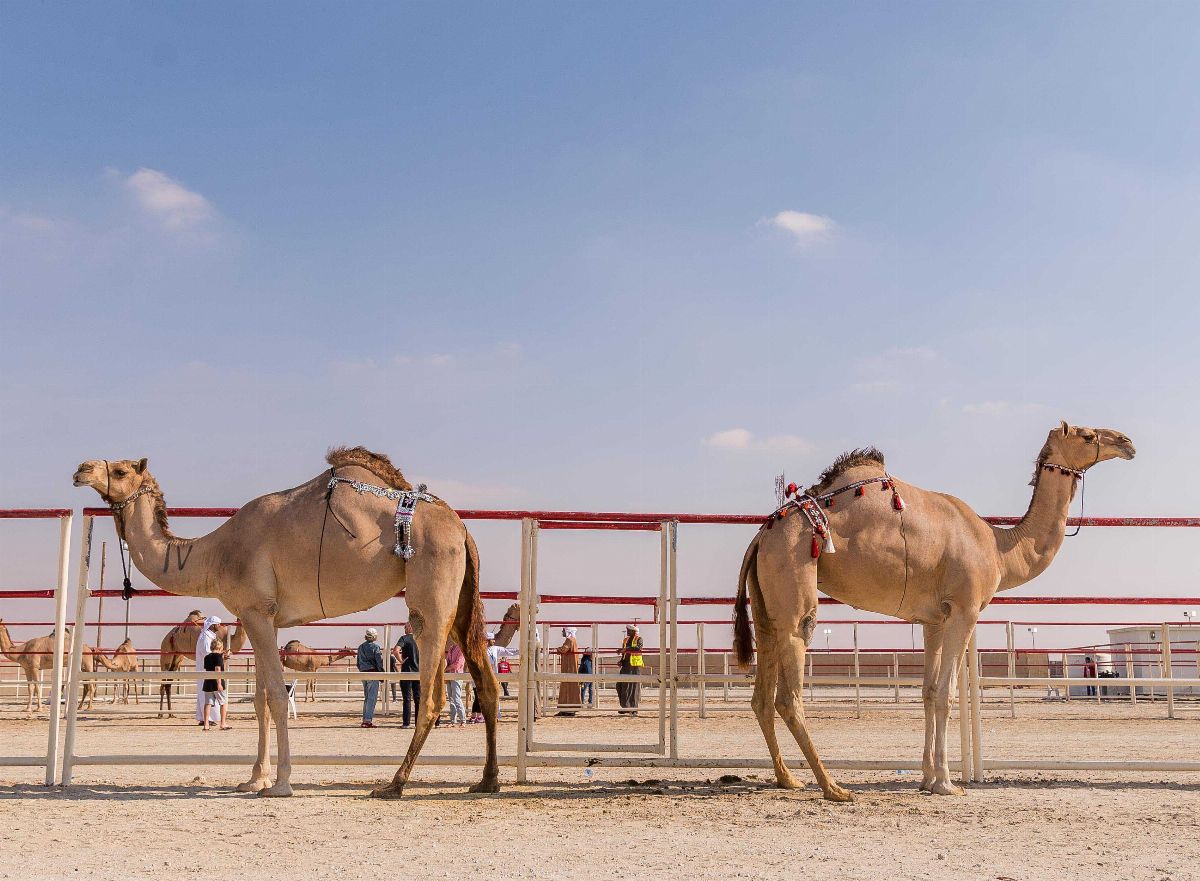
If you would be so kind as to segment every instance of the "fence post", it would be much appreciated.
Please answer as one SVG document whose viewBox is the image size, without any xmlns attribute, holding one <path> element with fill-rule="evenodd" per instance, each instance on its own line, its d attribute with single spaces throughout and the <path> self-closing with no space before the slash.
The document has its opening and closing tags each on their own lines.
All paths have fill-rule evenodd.
<svg viewBox="0 0 1200 881">
<path fill-rule="evenodd" d="M 55 594 L 54 662 L 52 668 L 52 687 L 44 783 L 48 786 L 53 785 L 56 779 L 59 749 L 61 714 L 60 696 L 63 684 L 63 654 L 65 647 L 65 639 L 72 515 L 60 517 L 59 571 Z M 76 641 L 82 643 L 84 635 L 80 632 L 75 634 Z"/>
<path fill-rule="evenodd" d="M 391 650 L 392 643 L 390 639 L 390 623 L 384 623 L 384 637 L 383 650 L 385 667 L 385 671 L 390 673 L 392 657 Z M 390 716 L 390 691 L 394 684 L 394 680 L 386 680 L 380 684 L 383 686 L 383 716 Z M 317 685 L 319 688 L 320 682 L 318 679 Z"/>
<path fill-rule="evenodd" d="M 861 718 L 861 693 L 860 678 L 861 674 L 859 644 L 858 637 L 858 624 L 856 621 L 852 626 L 853 652 L 853 665 L 855 682 L 854 686 L 855 694 L 856 718 Z"/>
<path fill-rule="evenodd" d="M 601 674 L 600 659 L 599 625 L 593 621 L 591 626 L 592 675 L 590 708 L 596 711 L 599 707 L 599 693 L 600 689 L 599 678 Z"/>
<path fill-rule="evenodd" d="M 82 650 L 84 640 L 79 630 L 85 619 L 86 601 L 89 595 L 88 580 L 93 517 L 85 517 L 84 536 L 81 544 L 80 565 L 77 584 L 75 622 L 69 669 L 80 671 Z M 78 716 L 79 676 L 78 671 L 69 681 L 67 695 L 67 724 L 64 742 L 61 783 L 65 786 L 71 784 Z M 55 693 L 54 700 L 57 706 L 59 696 Z"/>
<path fill-rule="evenodd" d="M 668 545 L 668 558 L 670 629 L 669 633 L 670 643 L 669 693 L 670 707 L 670 747 L 669 754 L 672 759 L 678 758 L 678 638 L 677 624 L 679 603 L 678 597 L 676 563 L 677 559 L 678 527 L 677 521 L 672 521 L 667 525 Z"/>
<path fill-rule="evenodd" d="M 1163 678 L 1167 680 L 1166 691 L 1168 719 L 1175 719 L 1174 694 L 1174 687 L 1170 681 L 1173 677 L 1173 668 L 1171 646 L 1170 623 L 1162 623 L 1162 658 Z"/>
<path fill-rule="evenodd" d="M 969 646 L 968 654 L 972 747 L 972 777 L 974 782 L 983 782 L 982 731 L 982 696 L 980 678 L 981 657 L 977 647 L 977 629 L 973 626 Z"/>
<path fill-rule="evenodd" d="M 520 675 L 518 698 L 518 733 L 516 755 L 516 772 L 517 784 L 527 783 L 527 760 L 529 736 L 530 702 L 530 671 L 533 665 L 532 650 L 532 631 L 534 626 L 532 608 L 532 587 L 530 575 L 532 521 L 527 518 L 522 520 L 520 559 L 521 563 L 519 600 L 520 604 L 519 625 Z"/>
<path fill-rule="evenodd" d="M 893 652 L 892 673 L 893 677 L 896 681 L 894 687 L 894 703 L 900 704 L 900 688 L 899 679 L 900 675 L 899 652 Z"/>
<path fill-rule="evenodd" d="M 724 703 L 728 703 L 730 698 L 730 683 L 728 679 L 730 675 L 730 660 L 728 652 L 722 652 L 723 666 L 722 674 L 725 678 L 722 684 L 722 699 Z"/>
<path fill-rule="evenodd" d="M 1015 637 L 1015 629 L 1012 620 L 1006 623 L 1007 667 L 1009 678 L 1015 678 L 1016 672 Z M 1015 719 L 1015 688 L 1011 683 L 1009 686 L 1010 710 L 1010 718 Z"/>
<path fill-rule="evenodd" d="M 697 647 L 696 651 L 697 693 L 699 709 L 699 718 L 706 719 L 706 697 L 705 688 L 706 664 L 704 646 L 704 624 L 701 622 L 696 625 L 697 630 L 696 641 Z"/>
<path fill-rule="evenodd" d="M 971 742 L 970 721 L 971 711 L 967 684 L 968 674 L 967 670 L 968 652 L 964 651 L 960 658 L 959 668 L 957 672 L 958 686 L 958 699 L 960 742 L 960 769 L 962 782 L 970 784 L 973 767 L 971 756 Z"/>
</svg>

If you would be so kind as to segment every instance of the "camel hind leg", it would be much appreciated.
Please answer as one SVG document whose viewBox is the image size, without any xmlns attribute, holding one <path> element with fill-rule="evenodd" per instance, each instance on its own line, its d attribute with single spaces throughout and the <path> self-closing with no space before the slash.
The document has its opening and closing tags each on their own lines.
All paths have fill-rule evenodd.
<svg viewBox="0 0 1200 881">
<path fill-rule="evenodd" d="M 803 675 L 806 649 L 815 625 L 815 608 L 813 613 L 803 621 L 800 632 L 790 635 L 780 650 L 780 675 L 775 706 L 799 745 L 818 784 L 822 789 L 825 799 L 837 802 L 853 802 L 853 795 L 834 781 L 825 769 L 806 726 L 803 708 Z"/>
<path fill-rule="evenodd" d="M 424 615 L 410 606 L 410 619 L 414 624 L 419 654 L 422 659 L 420 674 L 420 693 L 415 715 L 413 736 L 405 757 L 390 783 L 372 791 L 371 796 L 388 799 L 400 798 L 410 777 L 419 755 L 445 700 L 444 683 L 445 653 L 450 621 L 438 622 L 436 618 L 449 619 L 449 615 Z"/>
<path fill-rule="evenodd" d="M 777 686 L 779 671 L 777 654 L 771 638 L 760 628 L 757 633 L 758 643 L 758 664 L 753 688 L 752 707 L 761 729 L 773 762 L 777 785 L 785 789 L 799 789 L 803 787 L 787 767 L 780 749 L 775 729 L 775 706 L 774 695 Z"/>
<path fill-rule="evenodd" d="M 485 721 L 486 743 L 486 758 L 481 781 L 470 788 L 471 792 L 486 793 L 499 792 L 499 781 L 497 751 L 497 736 L 499 693 L 499 684 L 487 658 L 486 643 L 471 639 L 469 622 L 472 612 L 468 612 L 465 622 L 462 608 L 456 621 L 455 638 L 463 649 L 467 668 L 472 678 Z"/>
</svg>

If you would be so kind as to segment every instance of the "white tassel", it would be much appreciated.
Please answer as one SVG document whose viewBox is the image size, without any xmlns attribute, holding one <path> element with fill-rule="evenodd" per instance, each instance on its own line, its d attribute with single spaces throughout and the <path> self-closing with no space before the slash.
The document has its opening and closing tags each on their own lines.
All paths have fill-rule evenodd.
<svg viewBox="0 0 1200 881">
<path fill-rule="evenodd" d="M 835 553 L 835 549 L 831 534 L 828 530 L 825 535 L 825 540 L 822 553 L 831 554 Z"/>
</svg>

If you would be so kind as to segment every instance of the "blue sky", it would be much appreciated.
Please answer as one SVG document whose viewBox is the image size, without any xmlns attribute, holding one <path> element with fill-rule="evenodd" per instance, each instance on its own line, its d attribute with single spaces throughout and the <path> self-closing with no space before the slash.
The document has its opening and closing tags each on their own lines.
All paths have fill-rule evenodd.
<svg viewBox="0 0 1200 881">
<path fill-rule="evenodd" d="M 905 479 L 960 495 L 984 513 L 1020 513 L 1031 459 L 1056 420 L 1120 428 L 1139 444 L 1139 460 L 1098 469 L 1088 492 L 1091 513 L 1195 514 L 1198 482 L 1189 470 L 1196 433 L 1197 216 L 1200 212 L 1200 63 L 1194 50 L 1200 12 L 1193 4 L 547 4 L 434 6 L 76 6 L 51 4 L 0 7 L 0 406 L 4 504 L 82 506 L 67 478 L 81 458 L 148 455 L 172 503 L 231 504 L 310 478 L 331 443 L 375 445 L 458 506 L 757 511 L 769 508 L 774 473 L 808 478 L 845 447 L 875 442 Z M 1193 539 L 1123 532 L 1079 538 L 1031 592 L 1195 592 Z M 636 582 L 644 561 L 577 536 L 554 538 L 568 550 L 553 578 L 580 587 Z M 747 534 L 705 536 L 692 551 L 694 592 L 728 593 Z M 482 537 L 494 587 L 515 583 L 515 540 L 498 528 Z M 44 563 L 26 558 L 21 531 L 0 535 L 10 583 L 43 579 Z"/>
</svg>

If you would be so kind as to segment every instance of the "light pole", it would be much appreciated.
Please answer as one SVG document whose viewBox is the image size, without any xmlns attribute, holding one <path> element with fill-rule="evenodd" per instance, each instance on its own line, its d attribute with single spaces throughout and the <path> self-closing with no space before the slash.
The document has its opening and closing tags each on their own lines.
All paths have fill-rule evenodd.
<svg viewBox="0 0 1200 881">
<path fill-rule="evenodd" d="M 832 632 L 830 628 L 824 628 L 823 631 L 826 641 L 826 649 L 828 653 L 830 647 L 829 647 L 831 632 Z"/>
<path fill-rule="evenodd" d="M 1187 621 L 1189 625 L 1196 623 L 1196 614 L 1197 614 L 1195 610 L 1184 610 L 1182 614 Z"/>
<path fill-rule="evenodd" d="M 1038 631 L 1038 627 L 1028 627 L 1027 630 L 1031 636 L 1032 649 L 1036 651 L 1036 635 Z"/>
</svg>

